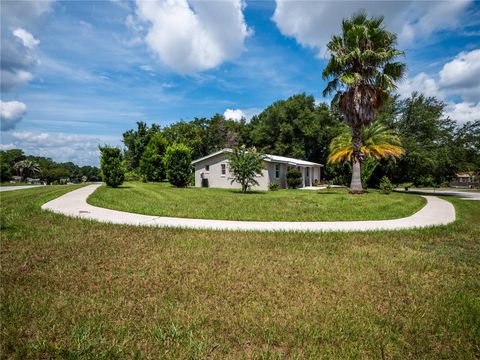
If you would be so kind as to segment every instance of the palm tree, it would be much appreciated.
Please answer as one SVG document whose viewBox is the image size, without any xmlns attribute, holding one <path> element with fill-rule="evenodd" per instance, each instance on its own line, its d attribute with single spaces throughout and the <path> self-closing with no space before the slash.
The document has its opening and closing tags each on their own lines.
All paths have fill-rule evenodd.
<svg viewBox="0 0 480 360">
<path fill-rule="evenodd" d="M 28 176 L 29 176 L 40 173 L 40 168 L 39 164 L 34 162 L 31 160 L 25 159 L 27 160 L 22 160 L 14 164 L 14 168 L 19 176 L 21 176 L 23 180 L 24 179 Z"/>
<path fill-rule="evenodd" d="M 352 132 L 351 137 L 353 152 L 352 156 L 353 168 L 350 190 L 351 193 L 363 193 L 360 174 L 363 156 L 361 135 L 363 127 L 371 123 L 377 111 L 389 96 L 389 91 L 396 88 L 396 82 L 402 78 L 405 72 L 405 64 L 393 60 L 404 53 L 396 48 L 396 35 L 386 30 L 383 25 L 383 17 L 375 17 L 368 19 L 365 13 L 359 13 L 342 21 L 342 34 L 333 36 L 327 46 L 331 56 L 327 65 L 323 72 L 323 78 L 330 80 L 323 92 L 324 96 L 335 93 L 332 103 L 337 107 Z"/>
<path fill-rule="evenodd" d="M 393 130 L 389 129 L 379 121 L 375 121 L 367 127 L 362 128 L 361 137 L 362 144 L 361 149 L 362 154 L 373 159 L 378 160 L 385 158 L 390 158 L 394 159 L 398 158 L 404 154 L 404 150 L 401 144 L 400 139 Z M 330 153 L 328 157 L 328 163 L 334 163 L 351 161 L 355 158 L 351 138 L 351 133 L 348 127 L 345 126 L 341 133 L 331 141 L 329 147 Z"/>
</svg>

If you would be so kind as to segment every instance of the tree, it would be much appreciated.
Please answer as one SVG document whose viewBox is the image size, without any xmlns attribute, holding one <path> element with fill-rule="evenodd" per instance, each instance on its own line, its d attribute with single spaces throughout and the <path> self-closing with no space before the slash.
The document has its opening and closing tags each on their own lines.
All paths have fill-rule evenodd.
<svg viewBox="0 0 480 360">
<path fill-rule="evenodd" d="M 11 149 L 6 151 L 0 150 L 0 181 L 6 181 L 10 180 L 11 176 L 14 175 L 15 171 L 13 167 L 15 163 L 25 159 L 25 155 L 21 149 Z"/>
<path fill-rule="evenodd" d="M 177 187 L 187 187 L 191 180 L 192 168 L 191 162 L 192 160 L 192 150 L 187 146 L 183 144 L 174 144 L 167 148 L 163 159 L 167 178 L 171 184 Z"/>
<path fill-rule="evenodd" d="M 23 180 L 28 177 L 33 176 L 40 173 L 40 168 L 39 164 L 31 160 L 27 159 L 26 159 L 15 163 L 13 167 L 19 176 L 21 176 Z"/>
<path fill-rule="evenodd" d="M 160 130 L 158 125 L 154 124 L 150 127 L 144 122 L 137 122 L 137 130 L 130 130 L 123 133 L 123 142 L 126 148 L 124 152 L 126 166 L 128 170 L 135 170 L 139 168 L 140 160 L 152 136 Z"/>
<path fill-rule="evenodd" d="M 99 146 L 100 151 L 101 155 L 100 161 L 100 165 L 103 181 L 109 186 L 115 188 L 119 186 L 123 183 L 125 170 L 124 170 L 122 162 L 123 159 L 122 154 L 120 149 L 116 147 L 104 146 Z"/>
<path fill-rule="evenodd" d="M 478 114 L 479 120 L 467 122 L 457 129 L 453 141 L 453 154 L 455 163 L 458 164 L 461 171 L 480 171 L 480 114 Z"/>
<path fill-rule="evenodd" d="M 263 170 L 261 153 L 260 155 L 255 148 L 247 148 L 245 145 L 240 147 L 234 148 L 229 161 L 229 166 L 230 172 L 234 175 L 231 179 L 231 183 L 238 182 L 241 186 L 242 193 L 246 193 L 252 185 L 258 185 L 258 181 L 256 179 L 257 175 L 261 175 Z"/>
<path fill-rule="evenodd" d="M 279 155 L 305 159 L 317 162 L 325 162 L 328 146 L 332 138 L 337 135 L 341 120 L 331 112 L 326 104 L 316 104 L 314 96 L 303 94 L 297 94 L 286 99 L 275 102 L 260 113 L 252 118 L 249 125 L 250 129 L 250 143 L 263 153 L 271 153 Z"/>
<path fill-rule="evenodd" d="M 165 171 L 165 167 L 163 161 L 163 157 L 165 153 L 166 149 L 168 145 L 167 141 L 163 135 L 159 132 L 152 137 L 147 147 L 146 148 L 142 157 L 140 160 L 140 171 L 141 173 L 147 181 L 161 181 L 166 177 Z"/>
<path fill-rule="evenodd" d="M 375 121 L 367 127 L 362 128 L 361 137 L 362 144 L 361 151 L 363 155 L 377 160 L 389 158 L 398 158 L 404 154 L 404 150 L 401 144 L 401 140 L 394 130 L 386 128 L 380 121 Z M 342 131 L 338 136 L 334 138 L 330 144 L 329 150 L 328 163 L 346 162 L 345 161 L 351 162 L 354 157 L 354 153 L 351 138 L 351 131 L 345 126 Z"/>
<path fill-rule="evenodd" d="M 467 143 L 461 145 L 455 142 L 456 123 L 444 115 L 446 104 L 433 97 L 428 97 L 414 92 L 411 96 L 400 103 L 401 111 L 395 124 L 405 150 L 405 154 L 395 166 L 391 166 L 387 175 L 395 182 L 412 182 L 416 185 L 427 185 L 432 181 L 438 183 L 445 182 L 464 166 L 457 155 L 464 146 L 469 147 Z"/>
<path fill-rule="evenodd" d="M 396 41 L 396 35 L 386 30 L 383 25 L 383 17 L 375 17 L 368 19 L 365 13 L 359 13 L 342 21 L 342 34 L 333 36 L 327 46 L 331 56 L 327 65 L 323 72 L 323 78 L 330 80 L 323 92 L 324 96 L 335 92 L 333 103 L 339 110 L 347 124 L 351 127 L 353 152 L 352 167 L 352 178 L 350 188 L 351 193 L 362 193 L 361 175 L 361 163 L 363 159 L 361 135 L 362 128 L 372 122 L 376 112 L 389 97 L 389 91 L 396 88 L 395 83 L 404 76 L 405 64 L 393 61 L 404 52 L 395 49 Z"/>
</svg>

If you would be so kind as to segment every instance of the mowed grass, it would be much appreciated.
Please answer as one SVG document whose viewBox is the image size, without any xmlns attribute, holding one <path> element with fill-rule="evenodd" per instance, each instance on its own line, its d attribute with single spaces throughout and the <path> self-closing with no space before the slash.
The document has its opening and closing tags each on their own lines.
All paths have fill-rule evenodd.
<svg viewBox="0 0 480 360">
<path fill-rule="evenodd" d="M 480 203 L 448 197 L 457 209 L 458 221 L 445 227 L 396 232 L 356 233 L 261 233 L 194 231 L 109 225 L 76 219 L 41 211 L 39 205 L 75 188 L 50 186 L 38 189 L 1 193 L 0 310 L 0 357 L 5 358 L 74 358 L 227 359 L 382 358 L 479 359 L 480 352 Z"/>
<path fill-rule="evenodd" d="M 257 191 L 245 194 L 237 190 L 206 188 L 176 188 L 167 183 L 153 183 L 131 182 L 115 189 L 103 186 L 95 191 L 88 199 L 89 204 L 112 209 L 151 215 L 209 219 L 275 221 L 317 221 L 393 219 L 411 215 L 422 208 L 425 204 L 425 199 L 416 195 L 411 196 L 399 193 L 393 193 L 386 195 L 374 190 L 359 196 L 351 196 L 346 189 L 336 189 L 313 191 L 301 190 Z"/>
</svg>

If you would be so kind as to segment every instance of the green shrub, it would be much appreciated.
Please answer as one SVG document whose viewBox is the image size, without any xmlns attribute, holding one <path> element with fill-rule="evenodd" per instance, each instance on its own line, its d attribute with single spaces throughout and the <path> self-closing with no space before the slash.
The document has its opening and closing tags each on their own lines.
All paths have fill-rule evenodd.
<svg viewBox="0 0 480 360">
<path fill-rule="evenodd" d="M 277 191 L 279 189 L 279 185 L 278 182 L 270 182 L 268 186 L 270 191 Z"/>
<path fill-rule="evenodd" d="M 168 147 L 163 158 L 163 163 L 166 170 L 166 176 L 171 184 L 177 187 L 184 187 L 188 186 L 191 180 L 192 168 L 191 162 L 192 160 L 192 150 L 187 146 L 183 144 L 175 144 Z"/>
<path fill-rule="evenodd" d="M 152 137 L 145 150 L 140 160 L 140 171 L 145 180 L 150 181 L 154 181 L 159 182 L 166 178 L 165 167 L 163 162 L 163 158 L 168 144 L 166 139 L 161 133 L 157 133 Z"/>
<path fill-rule="evenodd" d="M 393 191 L 394 187 L 390 180 L 387 176 L 383 176 L 381 180 L 380 181 L 380 186 L 381 192 L 385 194 L 389 194 Z"/>
<path fill-rule="evenodd" d="M 102 179 L 108 186 L 113 187 L 117 187 L 123 183 L 125 176 L 125 172 L 122 161 L 122 154 L 120 149 L 116 147 L 104 146 L 99 146 L 101 154 L 100 163 L 101 167 Z"/>
<path fill-rule="evenodd" d="M 298 187 L 302 184 L 302 175 L 301 171 L 295 168 L 288 170 L 286 175 L 288 187 L 294 189 Z"/>
</svg>

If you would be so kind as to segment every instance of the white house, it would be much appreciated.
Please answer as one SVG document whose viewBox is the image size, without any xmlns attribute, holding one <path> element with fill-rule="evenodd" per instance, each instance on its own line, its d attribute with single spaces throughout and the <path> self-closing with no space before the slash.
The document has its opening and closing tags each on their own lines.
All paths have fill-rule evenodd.
<svg viewBox="0 0 480 360">
<path fill-rule="evenodd" d="M 294 168 L 298 168 L 302 173 L 303 181 L 301 187 L 312 186 L 321 179 L 321 169 L 323 165 L 316 163 L 298 159 L 266 154 L 263 157 L 263 169 L 262 174 L 257 177 L 259 185 L 252 188 L 259 190 L 268 190 L 269 183 L 273 182 L 277 182 L 280 188 L 287 188 L 286 174 L 289 169 Z M 226 148 L 193 161 L 192 164 L 195 168 L 195 187 L 226 188 L 241 188 L 240 184 L 235 182 L 231 184 L 232 176 L 229 170 L 229 160 L 232 149 Z"/>
</svg>

